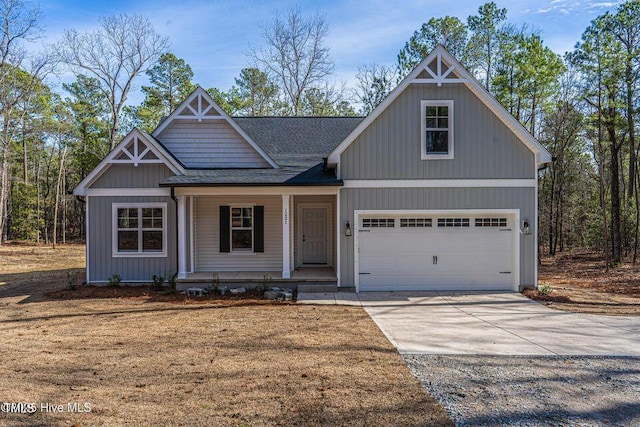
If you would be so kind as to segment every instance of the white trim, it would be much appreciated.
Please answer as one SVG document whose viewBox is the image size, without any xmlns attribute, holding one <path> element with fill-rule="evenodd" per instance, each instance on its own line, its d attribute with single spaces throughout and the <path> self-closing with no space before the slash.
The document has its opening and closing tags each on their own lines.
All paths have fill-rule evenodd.
<svg viewBox="0 0 640 427">
<path fill-rule="evenodd" d="M 438 58 L 444 58 L 455 70 L 463 84 L 471 90 L 484 104 L 488 106 L 505 125 L 514 132 L 525 145 L 534 153 L 539 154 L 538 163 L 551 163 L 551 156 L 549 152 L 490 94 L 442 45 L 438 45 L 393 91 L 335 148 L 328 157 L 328 163 L 335 165 L 340 163 L 340 156 L 372 122 L 378 118 L 388 107 L 408 86 L 414 82 L 422 71 L 429 70 L 429 64 Z M 424 83 L 423 79 L 419 79 L 419 83 Z"/>
<path fill-rule="evenodd" d="M 147 203 L 112 203 L 112 221 L 111 225 L 112 231 L 112 258 L 152 258 L 167 257 L 168 244 L 167 215 L 167 203 L 159 202 L 149 202 Z M 162 224 L 163 242 L 163 248 L 162 252 L 142 252 L 142 218 L 139 214 L 138 234 L 139 232 L 138 243 L 138 252 L 118 252 L 118 241 L 117 237 L 118 227 L 117 212 L 118 208 L 136 208 L 140 210 L 143 208 L 161 208 L 163 212 Z"/>
<path fill-rule="evenodd" d="M 421 100 L 420 104 L 421 114 L 421 160 L 437 160 L 454 159 L 454 100 Z M 444 106 L 448 107 L 448 126 L 447 130 L 448 134 L 448 149 L 446 154 L 426 154 L 426 107 L 435 106 L 437 107 Z"/>
<path fill-rule="evenodd" d="M 539 173 L 536 164 L 535 169 L 535 175 L 536 179 L 535 194 L 534 196 L 535 200 L 534 215 L 533 223 L 529 225 L 535 229 L 533 234 L 535 242 L 534 253 L 534 282 L 533 284 L 536 289 L 538 289 L 538 261 L 539 240 L 538 227 L 538 211 L 539 207 L 538 176 Z"/>
<path fill-rule="evenodd" d="M 185 279 L 187 274 L 187 260 L 186 227 L 186 196 L 178 196 L 177 199 L 177 235 L 178 263 L 178 279 Z"/>
<path fill-rule="evenodd" d="M 481 188 L 504 187 L 514 187 L 518 188 L 525 187 L 535 187 L 537 183 L 537 179 L 421 179 L 415 180 L 408 179 L 404 180 L 344 180 L 344 188 Z"/>
<path fill-rule="evenodd" d="M 342 236 L 341 224 L 340 199 L 340 192 L 336 196 L 336 222 L 335 226 L 336 244 L 336 267 L 335 265 L 337 280 L 337 287 L 339 288 L 341 285 L 341 262 L 340 258 L 341 254 L 341 234 Z"/>
<path fill-rule="evenodd" d="M 512 216 L 514 223 L 512 232 L 514 236 L 513 274 L 512 291 L 519 292 L 520 274 L 520 209 L 460 209 L 458 210 L 354 210 L 354 218 L 352 226 L 354 240 L 353 244 L 354 264 L 354 283 L 356 292 L 359 292 L 359 241 L 360 217 L 371 215 L 498 215 L 496 214 Z"/>
<path fill-rule="evenodd" d="M 326 264 L 311 264 L 314 265 L 320 265 L 333 266 L 333 249 L 331 243 L 332 242 L 333 226 L 331 219 L 332 209 L 332 203 L 319 202 L 315 203 L 311 202 L 303 202 L 297 204 L 297 224 L 298 222 L 297 244 L 299 249 L 298 262 L 297 264 L 302 267 L 306 266 L 302 263 L 302 241 L 303 221 L 302 210 L 305 208 L 322 208 L 326 210 L 326 216 L 327 220 L 326 224 L 327 228 L 326 233 L 327 260 Z"/>
<path fill-rule="evenodd" d="M 199 121 L 212 119 L 219 120 L 225 120 L 234 130 L 240 134 L 243 139 L 252 146 L 269 165 L 276 169 L 280 168 L 276 162 L 231 118 L 213 99 L 206 90 L 199 86 L 168 116 L 168 117 L 159 124 L 157 128 L 153 131 L 152 136 L 156 137 L 174 120 L 179 118 L 190 119 L 194 119 Z M 199 111 L 194 111 L 195 116 L 181 116 L 180 113 L 186 105 L 193 111 L 189 104 L 198 97 Z M 201 110 L 202 97 L 211 105 L 204 111 Z M 220 115 L 218 116 L 209 116 L 205 114 L 212 108 Z"/>
<path fill-rule="evenodd" d="M 193 196 L 189 196 L 190 217 L 189 222 L 190 220 L 190 272 L 193 273 L 195 272 L 195 265 L 194 242 L 194 219 L 195 199 Z"/>
<path fill-rule="evenodd" d="M 144 132 L 136 128 L 121 140 L 122 141 L 73 189 L 73 195 L 85 195 L 89 194 L 90 187 L 113 163 L 123 163 L 122 161 L 116 161 L 115 159 L 123 150 L 126 152 L 126 146 L 132 141 L 141 139 L 154 154 L 176 175 L 181 175 L 185 173 L 184 168 L 171 157 L 154 139 Z M 126 160 L 124 163 L 133 163 L 133 161 Z"/>
<path fill-rule="evenodd" d="M 90 263 L 90 238 L 89 240 L 90 231 L 89 210 L 90 212 L 89 203 L 90 197 L 86 195 L 85 200 L 85 253 L 86 275 L 86 282 L 90 284 L 90 271 L 89 267 Z"/>
<path fill-rule="evenodd" d="M 291 248 L 290 244 L 291 240 L 291 211 L 290 206 L 291 196 L 288 194 L 283 194 L 282 197 L 282 248 L 282 278 L 291 278 L 291 268 L 290 264 L 291 256 Z"/>
<path fill-rule="evenodd" d="M 320 186 L 316 187 L 298 186 L 240 186 L 238 187 L 175 187 L 175 195 L 182 195 L 202 196 L 207 195 L 279 195 L 285 194 L 294 195 L 334 195 L 338 193 L 340 186 Z"/>
<path fill-rule="evenodd" d="M 255 255 L 255 239 L 254 235 L 255 225 L 255 209 L 256 203 L 235 203 L 233 204 L 228 204 L 229 208 L 229 246 L 230 250 L 227 254 L 231 255 Z M 244 217 L 242 210 L 249 208 L 251 211 L 251 225 L 250 229 L 251 233 L 251 249 L 243 249 L 239 248 L 234 251 L 233 244 L 233 230 L 246 231 L 249 227 L 240 226 L 234 228 L 233 223 L 233 209 L 241 209 L 240 219 Z"/>
<path fill-rule="evenodd" d="M 169 197 L 171 193 L 169 188 L 89 188 L 86 192 L 86 196 L 127 196 L 131 197 L 136 196 L 164 196 Z"/>
</svg>

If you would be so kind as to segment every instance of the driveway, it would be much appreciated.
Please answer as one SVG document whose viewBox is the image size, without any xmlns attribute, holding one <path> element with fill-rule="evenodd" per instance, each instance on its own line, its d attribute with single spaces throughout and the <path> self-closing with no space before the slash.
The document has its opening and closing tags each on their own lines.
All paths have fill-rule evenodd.
<svg viewBox="0 0 640 427">
<path fill-rule="evenodd" d="M 549 355 L 618 356 L 640 356 L 640 317 L 617 317 L 560 312 L 536 303 L 517 293 L 395 292 L 369 292 L 358 294 L 360 303 L 401 354 Z"/>
</svg>

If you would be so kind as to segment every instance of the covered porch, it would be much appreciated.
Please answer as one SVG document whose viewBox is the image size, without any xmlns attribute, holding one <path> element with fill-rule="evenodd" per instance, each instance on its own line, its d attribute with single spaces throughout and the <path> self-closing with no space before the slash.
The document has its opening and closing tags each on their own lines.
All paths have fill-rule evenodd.
<svg viewBox="0 0 640 427">
<path fill-rule="evenodd" d="M 338 220 L 338 186 L 302 186 L 298 187 L 266 186 L 262 187 L 179 187 L 174 189 L 177 201 L 178 259 L 178 280 L 183 283 L 210 283 L 215 273 L 222 283 L 262 284 L 267 276 L 270 283 L 289 284 L 301 283 L 338 284 L 339 259 L 338 247 L 340 227 Z"/>
</svg>

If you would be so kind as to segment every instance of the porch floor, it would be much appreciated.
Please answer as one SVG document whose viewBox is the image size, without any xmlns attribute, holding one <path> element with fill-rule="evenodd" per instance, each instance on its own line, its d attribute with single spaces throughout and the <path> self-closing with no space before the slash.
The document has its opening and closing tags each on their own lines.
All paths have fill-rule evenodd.
<svg viewBox="0 0 640 427">
<path fill-rule="evenodd" d="M 335 271 L 333 267 L 300 267 L 293 271 L 290 278 L 282 278 L 282 271 L 223 271 L 217 272 L 220 281 L 229 282 L 250 282 L 254 282 L 259 283 L 263 282 L 265 275 L 269 275 L 272 282 L 331 282 L 335 283 L 337 279 Z M 195 272 L 193 273 L 187 273 L 186 279 L 178 279 L 178 282 L 189 283 L 211 282 L 213 272 Z"/>
</svg>

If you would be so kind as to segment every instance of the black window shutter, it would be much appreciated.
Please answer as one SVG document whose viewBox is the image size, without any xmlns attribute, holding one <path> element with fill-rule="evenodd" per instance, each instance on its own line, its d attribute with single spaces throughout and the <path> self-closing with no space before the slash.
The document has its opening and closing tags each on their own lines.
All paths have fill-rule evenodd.
<svg viewBox="0 0 640 427">
<path fill-rule="evenodd" d="M 230 252 L 230 206 L 220 206 L 220 252 Z"/>
<path fill-rule="evenodd" d="M 254 252 L 264 252 L 264 206 L 254 206 L 254 228 L 253 232 L 254 244 Z"/>
</svg>

